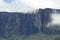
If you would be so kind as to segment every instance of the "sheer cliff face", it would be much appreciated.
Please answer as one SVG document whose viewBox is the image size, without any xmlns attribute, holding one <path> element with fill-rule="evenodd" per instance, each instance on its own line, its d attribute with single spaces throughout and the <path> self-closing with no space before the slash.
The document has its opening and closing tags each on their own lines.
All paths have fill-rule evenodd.
<svg viewBox="0 0 60 40">
<path fill-rule="evenodd" d="M 34 13 L 34 14 L 23 14 L 23 13 L 8 13 L 8 12 L 0 12 L 0 35 L 3 35 L 3 36 L 12 36 L 12 35 L 30 35 L 30 34 L 38 33 L 38 32 L 42 32 L 42 33 L 52 33 L 53 30 L 53 33 L 57 32 L 56 33 L 59 33 L 59 30 L 58 31 L 54 29 L 55 27 L 52 28 L 52 27 L 50 27 L 51 25 L 49 27 L 48 25 L 52 20 L 51 20 L 51 14 L 54 14 L 54 10 L 53 9 L 39 9 L 37 13 Z M 55 10 L 57 12 L 59 13 L 60 10 Z M 54 30 L 53 29 L 54 29 Z"/>
<path fill-rule="evenodd" d="M 60 10 L 56 9 L 44 9 L 44 10 L 40 12 L 39 10 L 39 13 L 41 13 L 41 20 L 43 32 L 48 34 L 52 33 L 50 34 L 60 34 L 60 20 L 59 22 L 60 18 Z M 41 10 L 41 9 L 40 8 L 40 10 Z"/>
<path fill-rule="evenodd" d="M 0 35 L 6 36 L 17 35 L 26 35 L 33 34 L 39 32 L 41 24 L 40 17 L 40 13 L 39 15 L 37 14 L 28 14 L 16 13 L 2 13 L 4 12 L 0 13 Z"/>
</svg>

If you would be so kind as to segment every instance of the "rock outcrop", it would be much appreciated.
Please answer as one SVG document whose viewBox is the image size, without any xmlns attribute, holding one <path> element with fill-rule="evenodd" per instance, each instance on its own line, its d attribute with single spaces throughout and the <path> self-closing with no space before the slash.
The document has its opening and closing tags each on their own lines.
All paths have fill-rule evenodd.
<svg viewBox="0 0 60 40">
<path fill-rule="evenodd" d="M 60 30 L 55 30 L 47 28 L 46 25 L 49 21 L 50 23 L 50 13 L 51 15 L 54 11 L 52 10 L 58 11 L 56 12 L 60 12 L 60 10 L 56 9 L 53 9 L 47 8 L 45 9 L 39 9 L 38 12 L 29 14 L 30 13 L 24 14 L 25 13 L 12 12 L 0 12 L 0 34 L 1 36 L 5 36 L 9 37 L 7 36 L 18 35 L 28 35 L 40 32 L 48 34 L 55 34 L 53 33 L 57 34 L 56 33 L 60 34 Z"/>
</svg>

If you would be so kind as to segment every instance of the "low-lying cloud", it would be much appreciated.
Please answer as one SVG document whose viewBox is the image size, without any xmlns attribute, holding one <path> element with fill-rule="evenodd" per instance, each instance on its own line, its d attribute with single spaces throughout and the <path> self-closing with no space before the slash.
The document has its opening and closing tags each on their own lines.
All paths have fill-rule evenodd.
<svg viewBox="0 0 60 40">
<path fill-rule="evenodd" d="M 30 11 L 41 8 L 51 8 L 60 9 L 60 0 L 14 0 L 13 2 L 9 3 L 5 2 L 4 0 L 0 0 L 0 11 L 4 11 L 13 12 L 26 12 Z"/>
</svg>

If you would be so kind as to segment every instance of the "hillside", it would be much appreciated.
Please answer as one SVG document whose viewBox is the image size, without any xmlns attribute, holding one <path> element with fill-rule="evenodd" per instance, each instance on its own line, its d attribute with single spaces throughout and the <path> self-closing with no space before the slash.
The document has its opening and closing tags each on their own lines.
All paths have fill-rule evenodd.
<svg viewBox="0 0 60 40">
<path fill-rule="evenodd" d="M 32 35 L 32 38 L 34 37 L 34 33 L 36 36 L 37 37 L 37 35 L 41 35 L 41 36 L 39 36 L 40 38 L 41 36 L 45 35 L 44 37 L 41 38 L 44 38 L 45 36 L 48 35 L 48 38 L 50 34 L 51 36 L 54 35 L 55 36 L 55 35 L 59 35 L 60 34 L 60 30 L 55 30 L 56 28 L 55 27 L 51 29 L 51 28 L 48 28 L 46 27 L 47 25 L 46 25 L 47 23 L 50 22 L 50 14 L 54 13 L 55 10 L 58 14 L 60 11 L 59 9 L 50 9 L 50 8 L 46 8 L 46 9 L 39 9 L 38 12 L 29 14 L 29 13 L 18 13 L 18 12 L 0 12 L 0 37 L 2 37 L 1 40 L 4 40 L 4 39 L 2 39 L 2 38 L 8 38 L 8 40 L 10 40 L 11 39 L 11 40 L 15 40 L 15 39 L 12 39 L 13 37 L 19 37 L 22 36 L 24 38 L 27 37 L 27 39 L 26 40 L 28 39 L 28 36 L 31 36 Z M 41 33 L 43 33 L 42 35 Z M 44 40 L 44 39 L 41 39 Z M 38 33 L 40 33 L 38 34 Z M 30 37 L 29 38 L 30 38 Z M 34 38 L 35 39 L 35 38 Z M 21 40 L 21 39 L 20 39 Z M 23 40 L 23 39 L 22 39 Z M 30 40 L 30 39 L 29 40 Z M 31 39 L 32 40 L 32 39 Z M 40 40 L 40 39 L 39 39 Z M 49 39 L 48 39 L 49 40 Z"/>
</svg>

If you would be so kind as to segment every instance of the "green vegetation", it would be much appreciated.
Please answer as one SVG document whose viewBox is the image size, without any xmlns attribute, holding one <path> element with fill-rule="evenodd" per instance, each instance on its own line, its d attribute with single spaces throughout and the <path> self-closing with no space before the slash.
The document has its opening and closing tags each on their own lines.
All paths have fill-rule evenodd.
<svg viewBox="0 0 60 40">
<path fill-rule="evenodd" d="M 16 36 L 5 38 L 0 38 L 0 40 L 60 40 L 60 34 L 54 35 L 49 35 L 41 33 L 36 33 L 38 34 L 33 34 L 29 36 L 25 37 L 21 36 Z"/>
<path fill-rule="evenodd" d="M 25 39 L 26 40 L 58 40 L 56 39 L 60 38 L 60 35 L 49 35 L 41 33 L 37 33 L 39 34 L 35 34 L 30 36 Z"/>
</svg>

